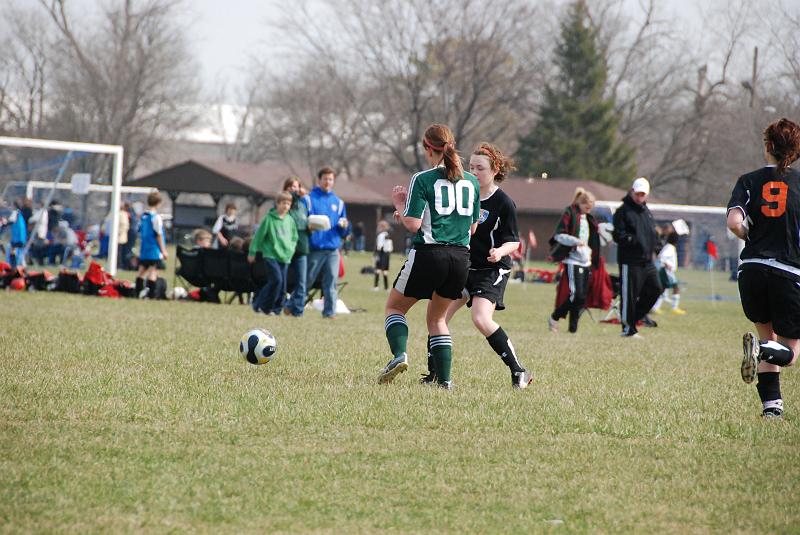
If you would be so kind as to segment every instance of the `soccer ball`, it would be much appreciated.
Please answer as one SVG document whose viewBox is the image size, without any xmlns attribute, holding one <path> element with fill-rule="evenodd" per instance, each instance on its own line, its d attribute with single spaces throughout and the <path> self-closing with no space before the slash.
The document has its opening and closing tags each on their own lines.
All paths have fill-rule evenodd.
<svg viewBox="0 0 800 535">
<path fill-rule="evenodd" d="M 174 300 L 178 300 L 185 299 L 188 294 L 185 288 L 177 286 L 167 291 L 167 299 Z"/>
<path fill-rule="evenodd" d="M 273 335 L 266 329 L 255 328 L 248 331 L 242 336 L 239 347 L 240 353 L 245 360 L 252 364 L 266 364 L 272 359 L 276 351 L 276 341 Z"/>
</svg>

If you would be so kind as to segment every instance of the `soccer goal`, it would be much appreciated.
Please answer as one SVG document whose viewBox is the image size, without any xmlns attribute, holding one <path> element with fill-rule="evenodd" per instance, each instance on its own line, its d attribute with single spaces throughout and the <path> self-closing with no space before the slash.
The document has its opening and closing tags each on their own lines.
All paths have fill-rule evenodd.
<svg viewBox="0 0 800 535">
<path fill-rule="evenodd" d="M 0 136 L 1 164 L 5 172 L 0 172 L 0 178 L 4 178 L 7 186 L 10 178 L 22 178 L 25 196 L 32 199 L 32 192 L 37 188 L 44 188 L 47 193 L 46 197 L 42 202 L 46 208 L 57 190 L 68 189 L 79 195 L 85 195 L 90 191 L 110 193 L 111 197 L 110 202 L 111 225 L 109 236 L 108 256 L 106 270 L 113 275 L 117 274 L 117 252 L 121 195 L 124 188 L 122 184 L 122 175 L 124 152 L 122 146 L 90 143 Z M 110 159 L 111 185 L 101 183 L 102 174 L 92 170 L 101 169 L 108 169 L 108 165 L 89 164 L 87 156 L 104 155 Z M 42 156 L 57 150 L 62 154 L 55 158 Z M 30 246 L 30 238 L 25 250 Z"/>
<path fill-rule="evenodd" d="M 647 203 L 657 225 L 663 229 L 681 222 L 680 240 L 677 246 L 679 263 L 678 278 L 689 285 L 686 292 L 690 298 L 717 300 L 738 300 L 738 290 L 736 284 L 729 284 L 735 281 L 739 258 L 744 243 L 727 230 L 726 219 L 727 207 L 656 203 Z M 611 221 L 612 214 L 621 203 L 617 201 L 597 201 L 595 208 L 595 215 L 599 215 L 602 220 Z M 616 258 L 616 251 L 611 251 L 610 258 Z M 705 271 L 705 275 L 698 274 Z"/>
</svg>

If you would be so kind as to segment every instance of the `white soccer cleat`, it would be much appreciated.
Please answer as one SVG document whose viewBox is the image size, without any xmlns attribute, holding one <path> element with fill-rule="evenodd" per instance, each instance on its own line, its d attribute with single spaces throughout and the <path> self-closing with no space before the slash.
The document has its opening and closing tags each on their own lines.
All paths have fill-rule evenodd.
<svg viewBox="0 0 800 535">
<path fill-rule="evenodd" d="M 760 344 L 756 335 L 751 332 L 746 332 L 743 337 L 743 356 L 741 366 L 741 376 L 743 381 L 748 384 L 754 381 L 759 360 Z"/>
<path fill-rule="evenodd" d="M 402 353 L 402 354 L 392 359 L 379 374 L 378 381 L 379 384 L 386 384 L 392 382 L 397 375 L 404 372 L 408 369 L 408 358 L 406 353 Z"/>
</svg>

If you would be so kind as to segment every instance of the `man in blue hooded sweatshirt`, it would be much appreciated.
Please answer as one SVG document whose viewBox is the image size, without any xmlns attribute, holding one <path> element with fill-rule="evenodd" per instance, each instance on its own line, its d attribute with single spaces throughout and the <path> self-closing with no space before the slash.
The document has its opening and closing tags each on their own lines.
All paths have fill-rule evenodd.
<svg viewBox="0 0 800 535">
<path fill-rule="evenodd" d="M 339 260 L 338 251 L 344 238 L 349 234 L 350 228 L 346 213 L 345 203 L 335 195 L 333 191 L 335 180 L 335 171 L 329 167 L 324 167 L 318 171 L 318 179 L 317 184 L 307 196 L 303 198 L 307 205 L 309 217 L 314 215 L 327 217 L 329 224 L 327 230 L 312 230 L 309 240 L 308 271 L 307 282 L 311 288 L 322 271 L 322 287 L 324 298 L 324 305 L 322 314 L 323 318 L 334 318 L 336 314 L 337 293 L 336 284 L 339 267 Z"/>
</svg>

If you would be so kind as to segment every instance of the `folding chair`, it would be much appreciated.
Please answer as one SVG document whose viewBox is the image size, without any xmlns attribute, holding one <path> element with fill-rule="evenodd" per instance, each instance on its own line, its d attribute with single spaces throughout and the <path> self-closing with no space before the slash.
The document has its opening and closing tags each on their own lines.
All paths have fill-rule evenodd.
<svg viewBox="0 0 800 535">
<path fill-rule="evenodd" d="M 207 277 L 209 284 L 214 286 L 218 290 L 227 292 L 234 290 L 230 281 L 229 260 L 229 251 L 222 249 L 212 249 L 208 248 L 202 250 L 201 256 L 203 273 Z"/>
<path fill-rule="evenodd" d="M 201 254 L 203 249 L 188 249 L 181 246 L 176 247 L 176 256 L 177 260 L 173 282 L 173 287 L 175 287 L 176 280 L 179 279 L 186 284 L 200 288 L 208 286 L 209 282 L 203 271 Z"/>
<path fill-rule="evenodd" d="M 255 262 L 252 265 L 248 263 L 246 253 L 235 251 L 227 251 L 228 259 L 228 280 L 230 288 L 233 293 L 228 300 L 228 304 L 232 303 L 234 298 L 238 297 L 240 304 L 250 301 L 250 294 L 257 289 L 253 277 L 254 268 L 260 263 L 263 268 L 263 262 Z"/>
</svg>

